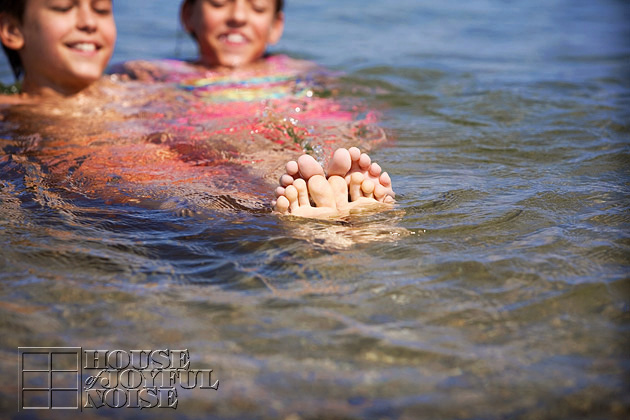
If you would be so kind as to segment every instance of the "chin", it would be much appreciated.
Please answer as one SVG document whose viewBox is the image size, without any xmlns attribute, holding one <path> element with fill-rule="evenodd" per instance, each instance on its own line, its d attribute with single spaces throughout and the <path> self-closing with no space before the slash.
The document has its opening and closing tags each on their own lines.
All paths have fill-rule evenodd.
<svg viewBox="0 0 630 420">
<path fill-rule="evenodd" d="M 100 72 L 91 72 L 87 73 L 77 74 L 77 78 L 81 80 L 86 83 L 92 83 L 98 80 L 99 80 L 103 73 L 102 71 Z"/>
<path fill-rule="evenodd" d="M 75 77 L 84 80 L 88 80 L 92 82 L 99 79 L 105 70 L 105 66 L 87 66 L 75 68 L 73 72 Z"/>
<path fill-rule="evenodd" d="M 246 66 L 252 62 L 248 56 L 238 55 L 228 55 L 220 58 L 220 65 L 225 67 L 234 68 Z"/>
<path fill-rule="evenodd" d="M 232 60 L 228 59 L 224 60 L 221 60 L 220 65 L 221 67 L 232 68 L 237 68 L 243 66 L 244 62 L 244 60 L 236 59 Z"/>
</svg>

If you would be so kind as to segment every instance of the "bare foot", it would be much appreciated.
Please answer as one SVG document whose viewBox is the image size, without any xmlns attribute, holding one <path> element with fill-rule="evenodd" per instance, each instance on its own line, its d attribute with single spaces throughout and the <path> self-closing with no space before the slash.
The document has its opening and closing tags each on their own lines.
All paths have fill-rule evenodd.
<svg viewBox="0 0 630 420">
<path fill-rule="evenodd" d="M 374 186 L 373 190 L 368 197 L 382 203 L 394 203 L 395 194 L 392 188 L 392 182 L 387 172 L 382 172 L 380 165 L 371 162 L 371 158 L 366 153 L 361 153 L 359 149 L 355 147 L 348 149 L 341 148 L 336 150 L 333 155 L 329 164 L 328 172 L 328 176 L 339 176 L 345 179 L 352 193 L 352 174 L 363 174 L 363 180 L 372 182 Z M 355 178 L 355 185 L 359 178 Z M 358 197 L 352 199 L 353 202 Z"/>
<path fill-rule="evenodd" d="M 273 204 L 274 210 L 283 214 L 289 214 L 297 216 L 315 218 L 321 218 L 334 217 L 339 215 L 332 187 L 323 175 L 314 175 L 309 179 L 308 183 L 301 178 L 296 179 L 292 184 L 283 189 L 283 193 L 279 195 Z M 311 198 L 315 205 L 311 205 Z"/>
<path fill-rule="evenodd" d="M 297 179 L 301 179 L 308 181 L 312 176 L 317 175 L 326 176 L 322 167 L 312 156 L 306 154 L 301 156 L 295 161 L 291 161 L 286 164 L 286 172 L 280 179 L 280 185 L 283 187 L 290 185 Z"/>
<path fill-rule="evenodd" d="M 381 173 L 380 166 L 371 163 L 369 156 L 360 153 L 358 148 L 338 149 L 333 156 L 329 168 L 329 178 L 325 178 L 323 168 L 311 156 L 303 155 L 298 160 L 289 162 L 286 167 L 287 173 L 280 178 L 280 185 L 276 190 L 276 199 L 272 204 L 274 210 L 280 213 L 304 217 L 321 218 L 335 217 L 347 214 L 351 211 L 359 209 L 365 209 L 377 205 L 394 203 L 394 194 L 391 188 L 391 180 L 386 173 Z"/>
</svg>

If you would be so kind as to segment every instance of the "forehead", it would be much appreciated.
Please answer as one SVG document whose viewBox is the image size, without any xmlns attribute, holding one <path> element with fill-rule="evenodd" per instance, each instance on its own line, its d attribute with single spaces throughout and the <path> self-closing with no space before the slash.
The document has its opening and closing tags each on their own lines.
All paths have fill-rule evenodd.
<svg viewBox="0 0 630 420">
<path fill-rule="evenodd" d="M 248 3 L 266 3 L 273 4 L 277 7 L 275 9 L 279 11 L 283 2 L 282 0 L 247 0 Z M 235 0 L 184 0 L 184 3 L 193 4 L 198 3 L 203 1 L 207 1 L 213 3 L 227 3 L 233 1 L 237 1 Z"/>
<path fill-rule="evenodd" d="M 58 3 L 69 3 L 75 5 L 82 3 L 87 3 L 93 5 L 97 3 L 108 3 L 112 4 L 114 0 L 10 0 L 12 3 L 10 8 L 22 8 L 22 9 L 34 7 L 43 7 L 47 6 L 49 7 Z"/>
</svg>

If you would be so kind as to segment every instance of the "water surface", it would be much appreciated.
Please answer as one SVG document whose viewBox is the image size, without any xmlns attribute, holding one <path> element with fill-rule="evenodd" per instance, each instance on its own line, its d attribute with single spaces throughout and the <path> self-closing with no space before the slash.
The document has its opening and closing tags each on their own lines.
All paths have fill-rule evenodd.
<svg viewBox="0 0 630 420">
<path fill-rule="evenodd" d="M 627 418 L 630 411 L 628 341 L 630 318 L 629 249 L 630 109 L 628 4 L 622 1 L 441 1 L 400 0 L 394 3 L 352 0 L 337 4 L 289 0 L 285 37 L 273 50 L 313 61 L 343 73 L 340 93 L 366 102 L 381 112 L 381 123 L 392 140 L 371 154 L 392 176 L 399 199 L 395 210 L 339 223 L 283 220 L 268 213 L 243 210 L 207 212 L 185 217 L 166 209 L 110 203 L 87 197 L 63 198 L 38 194 L 36 167 L 27 173 L 3 170 L 0 191 L 0 327 L 2 332 L 0 405 L 6 416 L 48 418 L 49 412 L 16 413 L 16 358 L 18 346 L 80 346 L 93 349 L 188 348 L 196 366 L 212 368 L 221 385 L 215 393 L 182 393 L 177 411 L 119 409 L 81 414 L 131 418 L 444 418 Z M 160 0 L 147 5 L 136 0 L 115 3 L 120 36 L 114 61 L 193 55 L 195 49 L 177 27 L 175 2 Z M 14 153 L 3 143 L 4 156 Z"/>
</svg>

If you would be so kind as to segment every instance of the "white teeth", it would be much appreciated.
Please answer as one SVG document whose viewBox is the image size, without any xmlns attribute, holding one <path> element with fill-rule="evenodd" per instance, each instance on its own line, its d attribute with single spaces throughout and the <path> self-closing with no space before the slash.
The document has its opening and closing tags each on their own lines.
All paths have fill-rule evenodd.
<svg viewBox="0 0 630 420">
<path fill-rule="evenodd" d="M 245 37 L 243 35 L 236 33 L 230 33 L 226 38 L 228 42 L 235 43 L 242 43 L 246 41 Z"/>
<path fill-rule="evenodd" d="M 72 47 L 75 49 L 86 52 L 92 52 L 96 50 L 96 45 L 92 43 L 77 43 L 79 44 L 74 44 Z"/>
</svg>

